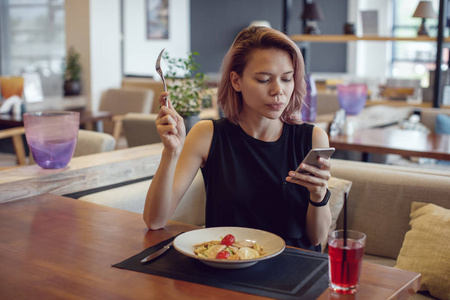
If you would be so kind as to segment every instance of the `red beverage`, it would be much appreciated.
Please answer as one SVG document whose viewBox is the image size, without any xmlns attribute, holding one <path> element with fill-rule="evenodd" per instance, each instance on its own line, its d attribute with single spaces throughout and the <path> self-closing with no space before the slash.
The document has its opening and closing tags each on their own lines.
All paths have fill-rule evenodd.
<svg viewBox="0 0 450 300">
<path fill-rule="evenodd" d="M 341 235 L 338 234 L 335 238 L 330 236 L 329 243 L 329 268 L 330 288 L 335 292 L 343 294 L 353 294 L 357 292 L 359 285 L 359 281 L 361 273 L 361 266 L 364 252 L 365 234 L 363 239 L 358 239 L 358 237 L 352 238 L 351 233 L 347 239 L 347 245 L 344 249 L 344 241 Z"/>
</svg>

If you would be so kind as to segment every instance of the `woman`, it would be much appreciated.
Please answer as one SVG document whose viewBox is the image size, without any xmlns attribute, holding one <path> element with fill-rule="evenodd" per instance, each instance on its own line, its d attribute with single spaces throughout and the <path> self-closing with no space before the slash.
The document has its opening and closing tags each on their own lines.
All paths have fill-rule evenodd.
<svg viewBox="0 0 450 300">
<path fill-rule="evenodd" d="M 243 30 L 237 37 L 224 59 L 222 67 L 222 77 L 218 91 L 218 102 L 227 117 L 216 121 L 202 121 L 194 125 L 186 139 L 184 123 L 169 101 L 168 107 L 162 106 L 155 124 L 164 144 L 161 161 L 148 192 L 144 210 L 144 219 L 149 229 L 159 229 L 166 225 L 200 167 L 204 178 L 207 198 L 206 211 L 206 226 L 236 226 L 256 228 L 272 232 L 283 237 L 288 245 L 320 251 L 320 242 L 326 239 L 331 220 L 331 213 L 327 203 L 329 196 L 326 183 L 330 177 L 330 161 L 320 158 L 321 168 L 302 164 L 302 168 L 313 175 L 302 174 L 294 171 L 310 149 L 328 147 L 328 136 L 322 129 L 296 121 L 306 90 L 303 58 L 297 46 L 284 33 L 265 27 L 250 27 Z M 162 93 L 159 100 L 162 105 L 169 93 Z"/>
</svg>

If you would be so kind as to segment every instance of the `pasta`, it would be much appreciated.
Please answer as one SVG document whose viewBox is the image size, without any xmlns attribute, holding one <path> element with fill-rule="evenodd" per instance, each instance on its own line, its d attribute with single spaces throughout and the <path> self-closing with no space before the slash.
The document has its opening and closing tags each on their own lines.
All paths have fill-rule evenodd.
<svg viewBox="0 0 450 300">
<path fill-rule="evenodd" d="M 228 239 L 230 235 L 228 235 L 220 241 L 218 240 L 206 242 L 200 244 L 194 245 L 195 248 L 194 253 L 200 257 L 217 259 L 240 260 L 253 259 L 261 257 L 265 254 L 261 246 L 255 242 L 251 241 L 244 241 L 234 242 L 234 236 L 231 244 Z M 225 242 L 226 238 L 228 240 Z"/>
</svg>

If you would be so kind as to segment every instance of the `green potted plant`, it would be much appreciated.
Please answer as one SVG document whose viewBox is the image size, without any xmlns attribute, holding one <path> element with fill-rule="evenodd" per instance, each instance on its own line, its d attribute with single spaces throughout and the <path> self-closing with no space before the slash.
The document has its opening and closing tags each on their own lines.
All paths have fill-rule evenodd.
<svg viewBox="0 0 450 300">
<path fill-rule="evenodd" d="M 75 95 L 79 95 L 81 92 L 81 71 L 82 69 L 80 61 L 80 55 L 73 46 L 69 48 L 66 57 L 63 64 L 64 93 L 65 96 Z"/>
<path fill-rule="evenodd" d="M 200 65 L 196 62 L 194 57 L 198 55 L 197 51 L 189 53 L 187 58 L 171 58 L 167 52 L 163 54 L 163 58 L 167 63 L 168 69 L 166 72 L 165 77 L 167 80 L 167 86 L 172 104 L 176 110 L 185 120 L 187 131 L 200 119 L 199 114 L 202 108 L 202 104 L 203 100 L 202 93 L 206 88 L 205 76 L 203 72 L 198 72 Z"/>
</svg>

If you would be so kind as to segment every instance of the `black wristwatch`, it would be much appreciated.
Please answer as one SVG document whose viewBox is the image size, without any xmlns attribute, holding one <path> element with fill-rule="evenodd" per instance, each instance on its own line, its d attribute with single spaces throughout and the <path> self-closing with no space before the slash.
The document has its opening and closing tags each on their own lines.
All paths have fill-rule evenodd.
<svg viewBox="0 0 450 300">
<path fill-rule="evenodd" d="M 314 206 L 319 207 L 327 205 L 327 204 L 329 201 L 331 194 L 330 190 L 327 187 L 327 191 L 325 196 L 323 200 L 322 201 L 317 203 L 318 202 L 314 202 L 310 200 L 309 199 L 310 204 Z"/>
</svg>

